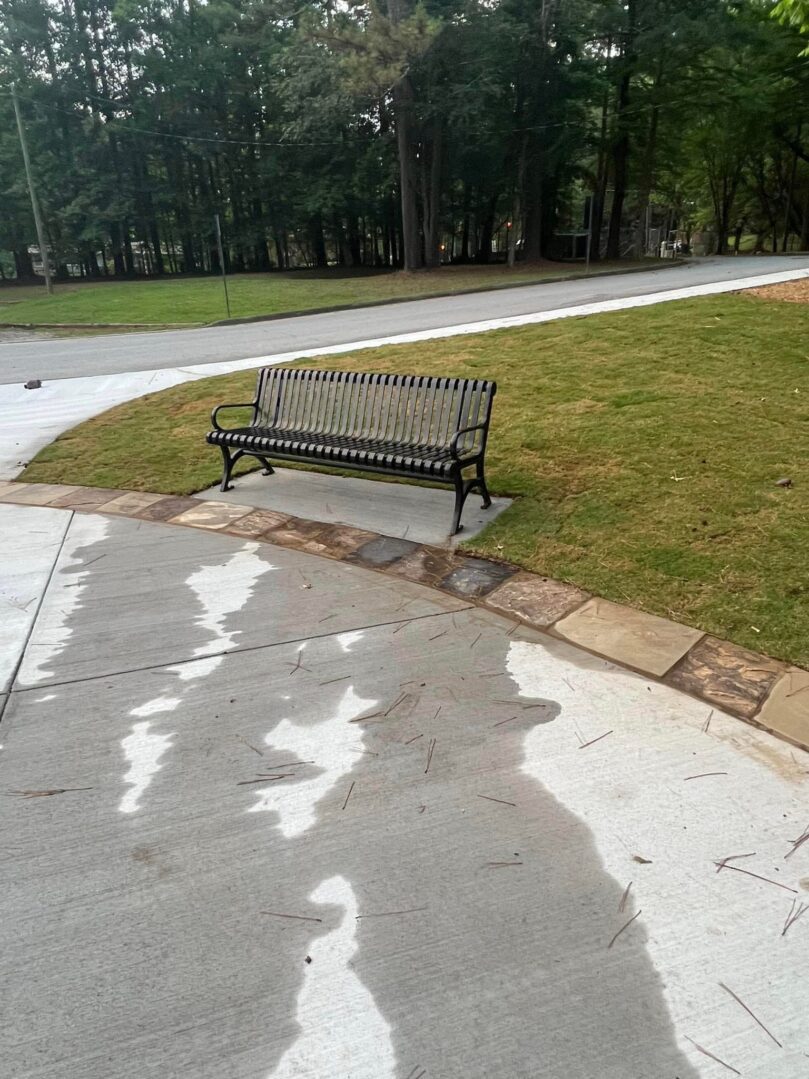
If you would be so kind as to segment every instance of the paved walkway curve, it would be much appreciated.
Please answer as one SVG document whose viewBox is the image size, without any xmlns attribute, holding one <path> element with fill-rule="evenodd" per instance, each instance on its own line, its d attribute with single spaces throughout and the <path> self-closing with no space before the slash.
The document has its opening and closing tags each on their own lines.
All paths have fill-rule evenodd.
<svg viewBox="0 0 809 1079">
<path fill-rule="evenodd" d="M 27 620 L 25 648 L 13 663 L 0 734 L 5 847 L 0 909 L 0 994 L 15 1007 L 0 1031 L 0 1054 L 10 1075 L 35 1079 L 152 1079 L 191 1074 L 197 1079 L 475 1079 L 709 1077 L 721 1072 L 716 1057 L 747 1079 L 798 1079 L 809 1055 L 803 949 L 809 918 L 794 918 L 809 896 L 807 758 L 767 735 L 680 693 L 447 593 L 389 574 L 254 539 L 207 525 L 179 528 L 143 517 L 181 509 L 142 498 L 140 520 L 98 513 L 74 490 L 74 507 L 0 506 L 19 539 L 13 563 L 4 563 L 0 595 Z"/>
<path fill-rule="evenodd" d="M 572 585 L 531 573 L 510 564 L 468 555 L 461 550 L 394 537 L 343 524 L 309 520 L 273 510 L 226 501 L 64 485 L 0 483 L 0 504 L 65 508 L 82 513 L 101 513 L 212 531 L 327 557 L 387 573 L 398 579 L 424 584 L 519 621 L 524 625 L 576 645 L 635 672 L 652 677 L 764 729 L 809 752 L 809 671 L 767 657 L 674 621 L 596 597 Z M 26 609 L 16 613 L 18 622 L 34 616 Z"/>
</svg>

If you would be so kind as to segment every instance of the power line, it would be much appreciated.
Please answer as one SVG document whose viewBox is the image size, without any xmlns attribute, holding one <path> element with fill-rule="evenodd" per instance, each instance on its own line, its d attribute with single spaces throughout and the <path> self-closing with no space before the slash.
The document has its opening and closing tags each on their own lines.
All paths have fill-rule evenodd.
<svg viewBox="0 0 809 1079">
<path fill-rule="evenodd" d="M 120 133 L 136 133 L 164 139 L 225 145 L 236 145 L 254 147 L 287 148 L 316 148 L 342 146 L 354 143 L 370 143 L 376 140 L 377 136 L 361 138 L 352 137 L 340 140 L 299 142 L 284 140 L 245 140 L 173 133 L 138 127 L 126 121 L 125 126 L 115 129 Z M 77 119 L 81 118 L 75 110 L 84 104 L 78 101 L 72 110 L 39 101 L 33 98 L 20 96 L 20 99 L 42 111 L 58 112 Z M 111 128 L 118 122 L 113 118 L 107 122 Z M 132 108 L 130 106 L 117 103 L 119 108 Z M 4 91 L 0 91 L 1 96 L 11 96 Z M 113 100 L 100 98 L 107 101 Z"/>
</svg>

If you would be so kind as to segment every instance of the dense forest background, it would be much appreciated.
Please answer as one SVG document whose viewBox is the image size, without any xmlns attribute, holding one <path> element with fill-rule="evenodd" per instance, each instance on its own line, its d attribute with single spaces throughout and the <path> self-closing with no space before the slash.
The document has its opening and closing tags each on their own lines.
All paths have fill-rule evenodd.
<svg viewBox="0 0 809 1079">
<path fill-rule="evenodd" d="M 218 271 L 214 215 L 221 215 L 227 269 L 236 272 L 330 265 L 419 268 L 449 261 L 530 260 L 581 253 L 580 234 L 592 225 L 592 260 L 648 253 L 649 241 L 703 230 L 707 248 L 725 252 L 744 242 L 761 249 L 809 248 L 809 64 L 796 10 L 779 22 L 767 0 L 429 0 L 207 0 L 0 0 L 0 265 L 4 277 L 31 278 L 35 233 L 10 91 L 16 85 L 54 263 L 59 271 L 91 277 Z"/>
</svg>

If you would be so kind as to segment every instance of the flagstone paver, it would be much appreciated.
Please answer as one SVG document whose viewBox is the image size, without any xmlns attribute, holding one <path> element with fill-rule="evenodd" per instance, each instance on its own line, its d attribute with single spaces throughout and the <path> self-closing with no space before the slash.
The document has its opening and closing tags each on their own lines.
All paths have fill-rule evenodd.
<svg viewBox="0 0 809 1079">
<path fill-rule="evenodd" d="M 86 489 L 70 485 L 36 484 L 27 485 L 18 485 L 16 490 L 7 491 L 4 495 L 4 501 L 20 504 L 47 506 L 64 497 Z"/>
<path fill-rule="evenodd" d="M 271 542 L 282 546 L 300 550 L 307 550 L 311 553 L 321 553 L 321 549 L 325 549 L 325 543 L 320 542 L 320 537 L 325 534 L 329 526 L 321 522 L 306 521 L 295 517 L 290 517 L 282 524 L 272 528 L 266 533 L 265 538 Z"/>
<path fill-rule="evenodd" d="M 670 685 L 698 695 L 713 704 L 747 718 L 753 717 L 763 700 L 785 669 L 784 664 L 709 635 L 696 646 L 666 680 Z"/>
<path fill-rule="evenodd" d="M 384 568 L 416 550 L 418 546 L 415 542 L 384 536 L 378 536 L 361 547 L 348 559 L 375 568 Z"/>
<path fill-rule="evenodd" d="M 563 618 L 591 598 L 589 593 L 565 583 L 527 573 L 519 573 L 487 596 L 486 605 L 504 614 L 517 617 L 536 626 L 548 627 Z"/>
<path fill-rule="evenodd" d="M 265 533 L 283 524 L 290 519 L 287 515 L 268 510 L 253 509 L 248 513 L 229 523 L 224 530 L 231 534 L 255 539 L 263 537 Z"/>
<path fill-rule="evenodd" d="M 141 492 L 128 492 L 98 506 L 99 512 L 116 514 L 124 516 L 132 516 L 137 515 L 139 511 L 161 500 L 165 496 Z"/>
<path fill-rule="evenodd" d="M 553 626 L 556 633 L 575 644 L 643 672 L 662 677 L 702 636 L 701 631 L 599 598 L 594 598 Z"/>
<path fill-rule="evenodd" d="M 199 500 L 189 497 L 165 496 L 158 501 L 138 512 L 137 516 L 141 519 L 155 521 L 167 521 L 178 516 L 186 510 L 191 509 L 199 504 Z"/>
<path fill-rule="evenodd" d="M 438 587 L 442 581 L 463 564 L 463 558 L 449 550 L 430 546 L 421 546 L 390 566 L 390 572 L 411 581 L 434 587 Z"/>
<path fill-rule="evenodd" d="M 440 587 L 462 598 L 478 598 L 487 595 L 506 580 L 515 574 L 516 567 L 479 558 L 465 557 L 461 566 L 454 570 L 440 582 Z"/>
<path fill-rule="evenodd" d="M 755 719 L 765 728 L 799 745 L 806 746 L 809 742 L 809 672 L 792 667 L 775 683 Z"/>
<path fill-rule="evenodd" d="M 253 507 L 222 502 L 202 501 L 169 519 L 170 523 L 215 530 L 225 529 L 229 524 L 252 512 Z"/>
<path fill-rule="evenodd" d="M 127 493 L 123 490 L 102 488 L 77 487 L 72 489 L 65 488 L 66 493 L 59 497 L 53 499 L 49 504 L 55 507 L 79 510 L 97 510 L 99 506 L 109 502 Z"/>
</svg>

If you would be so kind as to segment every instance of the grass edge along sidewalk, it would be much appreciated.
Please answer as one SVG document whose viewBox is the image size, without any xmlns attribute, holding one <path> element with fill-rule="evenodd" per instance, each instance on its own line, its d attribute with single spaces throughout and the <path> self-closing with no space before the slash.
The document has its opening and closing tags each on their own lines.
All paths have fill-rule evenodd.
<svg viewBox="0 0 809 1079">
<path fill-rule="evenodd" d="M 486 467 L 492 493 L 514 496 L 518 501 L 464 549 L 513 563 L 614 601 L 672 619 L 801 666 L 809 666 L 809 482 L 805 470 L 805 446 L 809 423 L 808 306 L 725 295 L 458 338 L 382 348 L 323 360 L 320 367 L 490 377 L 499 381 Z M 42 451 L 21 477 L 25 480 L 185 494 L 205 489 L 219 479 L 219 457 L 202 442 L 213 402 L 250 399 L 256 375 L 251 371 L 186 384 L 124 405 L 75 428 Z M 793 488 L 775 486 L 783 476 L 793 479 Z"/>
</svg>

